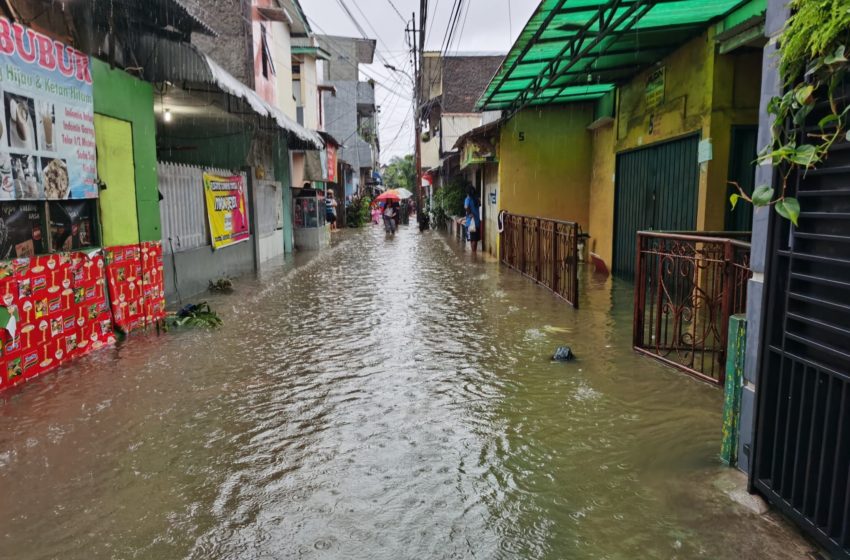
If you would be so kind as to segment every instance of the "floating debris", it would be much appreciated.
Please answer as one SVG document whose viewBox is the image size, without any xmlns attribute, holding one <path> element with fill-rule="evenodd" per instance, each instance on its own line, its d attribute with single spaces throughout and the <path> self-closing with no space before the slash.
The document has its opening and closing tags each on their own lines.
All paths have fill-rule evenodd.
<svg viewBox="0 0 850 560">
<path fill-rule="evenodd" d="M 571 361 L 576 357 L 569 346 L 561 346 L 556 349 L 552 359 L 556 361 L 562 362 Z"/>
</svg>

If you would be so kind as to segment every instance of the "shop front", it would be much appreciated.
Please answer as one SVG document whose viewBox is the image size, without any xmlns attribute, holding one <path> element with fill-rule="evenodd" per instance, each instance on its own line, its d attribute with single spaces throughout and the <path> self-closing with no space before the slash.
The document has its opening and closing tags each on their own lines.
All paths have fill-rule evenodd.
<svg viewBox="0 0 850 560">
<path fill-rule="evenodd" d="M 156 323 L 165 316 L 159 243 L 139 236 L 143 225 L 146 232 L 158 230 L 158 220 L 149 224 L 139 210 L 135 170 L 145 173 L 132 163 L 147 145 L 152 151 L 152 139 L 134 152 L 133 126 L 144 121 L 144 115 L 125 115 L 127 119 L 115 119 L 112 77 L 105 75 L 100 62 L 39 32 L 0 18 L 0 34 L 5 30 L 17 36 L 0 55 L 5 80 L 0 88 L 0 273 L 0 344 L 0 391 L 34 377 L 72 359 L 115 342 L 114 330 L 129 332 Z M 152 103 L 147 105 L 148 119 L 152 122 Z M 34 46 L 26 52 L 24 44 Z"/>
</svg>

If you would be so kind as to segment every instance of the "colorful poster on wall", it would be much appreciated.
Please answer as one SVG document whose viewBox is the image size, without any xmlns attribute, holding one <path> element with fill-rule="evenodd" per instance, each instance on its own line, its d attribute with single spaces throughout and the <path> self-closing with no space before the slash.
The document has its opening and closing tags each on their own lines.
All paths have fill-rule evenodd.
<svg viewBox="0 0 850 560">
<path fill-rule="evenodd" d="M 89 56 L 22 25 L 0 17 L 0 159 L 0 200 L 78 199 L 98 197 L 95 138 L 94 134 L 92 81 Z"/>
<path fill-rule="evenodd" d="M 647 81 L 645 92 L 646 108 L 653 109 L 659 106 L 664 102 L 665 96 L 665 79 L 666 75 L 665 68 L 661 67 L 653 72 Z"/>
<path fill-rule="evenodd" d="M 211 236 L 212 248 L 217 249 L 249 239 L 248 209 L 242 177 L 238 176 L 221 177 L 205 173 L 203 177 L 206 204 Z"/>
<path fill-rule="evenodd" d="M 36 203 L 7 203 L 0 202 L 0 259 L 20 258 L 29 257 L 46 252 L 46 242 L 40 209 Z"/>
</svg>

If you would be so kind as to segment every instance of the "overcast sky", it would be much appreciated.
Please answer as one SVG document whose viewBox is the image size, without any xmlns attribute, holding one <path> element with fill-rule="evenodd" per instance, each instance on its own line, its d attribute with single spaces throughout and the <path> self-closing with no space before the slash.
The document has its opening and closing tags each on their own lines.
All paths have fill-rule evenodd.
<svg viewBox="0 0 850 560">
<path fill-rule="evenodd" d="M 375 79 L 378 84 L 376 94 L 379 107 L 379 134 L 382 148 L 381 161 L 386 163 L 393 157 L 413 152 L 412 87 L 409 79 L 384 67 L 384 61 L 413 75 L 409 49 L 405 43 L 405 23 L 394 8 L 408 21 L 419 8 L 419 0 L 300 0 L 315 33 L 360 37 L 360 32 L 342 8 L 340 2 L 346 5 L 368 36 L 378 40 L 375 64 L 362 66 L 361 79 Z M 463 13 L 449 51 L 507 53 L 540 0 L 465 0 Z M 426 50 L 440 50 L 454 0 L 430 0 L 426 38 Z"/>
</svg>

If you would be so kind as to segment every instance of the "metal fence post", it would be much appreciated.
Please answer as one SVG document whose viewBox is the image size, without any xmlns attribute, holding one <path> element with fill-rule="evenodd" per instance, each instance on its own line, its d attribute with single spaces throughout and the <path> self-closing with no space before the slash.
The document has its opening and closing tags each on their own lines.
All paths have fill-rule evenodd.
<svg viewBox="0 0 850 560">
<path fill-rule="evenodd" d="M 642 257 L 644 236 L 639 232 L 637 234 L 637 241 L 635 275 L 635 292 L 633 342 L 633 347 L 638 348 L 643 347 L 644 324 L 644 317 L 646 293 L 646 280 L 644 276 L 644 262 Z"/>
</svg>

